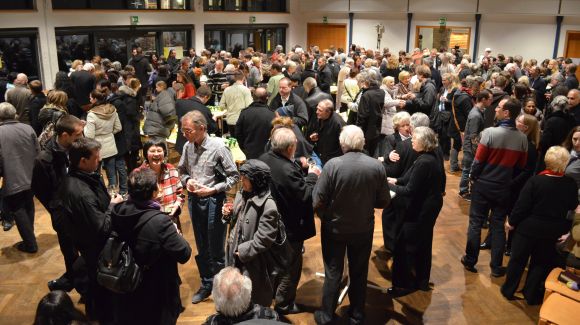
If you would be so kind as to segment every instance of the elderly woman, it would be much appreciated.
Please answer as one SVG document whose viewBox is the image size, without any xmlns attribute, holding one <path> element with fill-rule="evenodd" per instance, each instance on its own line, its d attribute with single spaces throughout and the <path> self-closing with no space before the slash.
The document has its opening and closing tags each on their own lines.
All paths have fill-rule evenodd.
<svg viewBox="0 0 580 325">
<path fill-rule="evenodd" d="M 388 154 L 387 150 L 387 137 L 395 133 L 393 117 L 397 114 L 397 110 L 405 106 L 405 101 L 393 99 L 396 97 L 395 81 L 393 77 L 389 76 L 384 78 L 380 88 L 385 92 L 384 104 L 382 112 L 381 133 L 378 147 L 375 153 L 375 157 L 382 157 L 386 154 Z M 394 146 L 390 149 L 393 150 Z"/>
<path fill-rule="evenodd" d="M 399 143 L 411 137 L 410 119 L 411 117 L 409 113 L 405 111 L 402 111 L 395 114 L 392 118 L 392 122 L 394 130 L 394 133 L 386 136 L 383 151 L 384 155 L 382 161 L 388 161 L 395 162 L 398 160 L 398 156 L 391 156 L 391 154 L 397 154 L 393 152 Z"/>
<path fill-rule="evenodd" d="M 406 209 L 399 215 L 401 228 L 396 240 L 393 254 L 392 287 L 388 289 L 389 294 L 396 296 L 406 295 L 418 289 L 425 291 L 430 290 L 429 282 L 431 266 L 433 230 L 435 222 L 442 207 L 446 181 L 442 155 L 438 147 L 437 135 L 429 127 L 418 127 L 413 130 L 412 146 L 419 156 L 413 165 L 403 177 L 396 179 L 388 178 L 392 190 L 412 208 Z"/>
<path fill-rule="evenodd" d="M 273 269 L 268 254 L 278 235 L 278 221 L 280 217 L 275 203 L 271 195 L 269 185 L 271 181 L 270 168 L 263 161 L 251 159 L 240 167 L 242 190 L 237 194 L 231 210 L 226 204 L 223 209 L 223 215 L 233 214 L 233 219 L 237 221 L 234 228 L 231 232 L 227 244 L 226 265 L 239 267 L 244 274 L 249 276 L 252 281 L 252 301 L 266 307 L 270 306 L 274 290 L 270 275 Z"/>
<path fill-rule="evenodd" d="M 160 190 L 154 200 L 161 205 L 160 210 L 169 215 L 172 220 L 178 227 L 181 231 L 181 226 L 179 221 L 179 217 L 184 199 L 183 187 L 179 177 L 178 169 L 165 161 L 167 157 L 168 153 L 167 147 L 165 141 L 155 140 L 148 140 L 143 147 L 143 152 L 144 162 L 139 169 L 147 168 L 153 170 L 157 177 L 157 182 Z"/>
<path fill-rule="evenodd" d="M 567 96 L 557 96 L 551 101 L 552 113 L 546 116 L 544 127 L 544 130 L 540 139 L 539 148 L 540 146 L 540 159 L 537 170 L 540 171 L 544 169 L 544 161 L 543 157 L 548 149 L 553 146 L 562 144 L 571 130 L 576 124 L 574 118 L 572 117 L 566 112 L 568 104 Z"/>
<path fill-rule="evenodd" d="M 397 99 L 401 99 L 406 100 L 410 98 L 409 94 L 412 93 L 411 86 L 410 84 L 411 76 L 409 72 L 405 70 L 404 70 L 399 73 L 399 74 L 398 78 L 399 82 L 396 86 L 397 86 Z"/>
<path fill-rule="evenodd" d="M 576 208 L 578 204 L 577 186 L 573 179 L 563 174 L 570 157 L 568 151 L 562 147 L 556 146 L 548 149 L 545 156 L 546 169 L 529 179 L 522 191 L 506 223 L 506 228 L 511 230 L 515 228 L 511 257 L 508 264 L 505 283 L 501 287 L 501 294 L 508 299 L 513 299 L 526 266 L 530 260 L 526 281 L 522 291 L 526 302 L 530 305 L 541 304 L 544 294 L 544 281 L 555 264 L 556 256 L 555 245 L 558 238 L 570 230 L 571 222 L 567 219 L 568 211 Z"/>
</svg>

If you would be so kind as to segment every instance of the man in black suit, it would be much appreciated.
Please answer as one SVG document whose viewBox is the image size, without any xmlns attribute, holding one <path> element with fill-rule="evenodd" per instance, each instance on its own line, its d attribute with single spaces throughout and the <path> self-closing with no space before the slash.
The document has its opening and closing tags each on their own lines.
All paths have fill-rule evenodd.
<svg viewBox="0 0 580 325">
<path fill-rule="evenodd" d="M 320 89 L 324 92 L 330 94 L 330 86 L 331 86 L 333 82 L 332 77 L 332 73 L 327 65 L 327 60 L 324 56 L 320 56 L 317 61 L 318 65 L 317 71 L 318 69 L 318 81 Z"/>
<path fill-rule="evenodd" d="M 540 71 L 538 66 L 534 66 L 529 69 L 530 77 L 530 87 L 534 89 L 535 93 L 536 105 L 539 110 L 544 110 L 546 102 L 545 94 L 547 85 L 545 80 L 540 75 Z"/>
<path fill-rule="evenodd" d="M 294 123 L 300 128 L 307 125 L 308 121 L 308 114 L 306 104 L 298 95 L 293 92 L 290 86 L 291 82 L 289 78 L 282 78 L 279 82 L 279 92 L 270 103 L 269 106 L 272 111 L 277 111 L 281 115 L 291 117 Z"/>
<path fill-rule="evenodd" d="M 306 135 L 308 136 L 308 140 L 314 144 L 314 150 L 321 160 L 323 165 L 329 160 L 342 155 L 342 150 L 339 141 L 339 135 L 345 123 L 341 116 L 334 111 L 334 105 L 331 99 L 323 99 L 317 106 L 316 112 L 309 124 Z"/>
<path fill-rule="evenodd" d="M 312 204 L 312 191 L 320 173 L 318 167 L 310 166 L 306 175 L 301 166 L 294 158 L 296 147 L 296 137 L 293 130 L 288 128 L 279 128 L 274 131 L 271 138 L 271 150 L 259 157 L 270 167 L 272 180 L 270 188 L 285 226 L 288 237 L 294 252 L 288 272 L 280 276 L 279 283 L 276 292 L 276 310 L 282 314 L 299 313 L 299 308 L 295 305 L 296 290 L 300 279 L 302 268 L 302 250 L 304 241 L 316 234 Z"/>
<path fill-rule="evenodd" d="M 73 87 L 73 92 L 74 98 L 79 105 L 80 105 L 84 112 L 88 111 L 90 107 L 90 103 L 89 98 L 91 91 L 95 89 L 96 85 L 96 79 L 93 73 L 94 69 L 94 65 L 90 63 L 86 63 L 82 70 L 73 72 L 70 76 Z"/>
<path fill-rule="evenodd" d="M 151 70 L 151 66 L 148 60 L 144 55 L 141 47 L 137 47 L 132 49 L 132 56 L 133 56 L 129 62 L 129 64 L 133 66 L 135 70 L 135 75 L 140 81 L 142 86 L 147 84 L 149 78 L 148 74 Z M 138 100 L 140 107 L 144 104 L 147 91 L 147 87 L 141 87 L 138 96 Z"/>
<path fill-rule="evenodd" d="M 194 97 L 187 99 L 180 99 L 176 100 L 175 107 L 178 120 L 178 129 L 175 149 L 181 154 L 184 146 L 187 141 L 181 132 L 181 118 L 189 111 L 197 110 L 203 114 L 208 124 L 208 134 L 215 134 L 218 130 L 216 121 L 214 120 L 211 111 L 204 105 L 212 96 L 211 88 L 203 84 L 197 91 Z M 180 98 L 184 90 L 180 89 L 177 94 L 177 98 Z"/>
<path fill-rule="evenodd" d="M 266 89 L 262 87 L 257 87 L 254 93 L 254 101 L 246 108 L 242 110 L 235 127 L 235 136 L 241 149 L 245 154 L 247 159 L 256 159 L 265 152 L 265 146 L 269 139 L 272 126 L 270 122 L 275 118 L 275 114 L 270 110 L 267 104 L 268 94 Z"/>
</svg>

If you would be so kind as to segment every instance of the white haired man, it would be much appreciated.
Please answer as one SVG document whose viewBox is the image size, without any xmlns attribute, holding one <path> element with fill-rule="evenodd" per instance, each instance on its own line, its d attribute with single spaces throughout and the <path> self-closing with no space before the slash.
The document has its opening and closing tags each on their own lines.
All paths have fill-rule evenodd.
<svg viewBox="0 0 580 325">
<path fill-rule="evenodd" d="M 238 269 L 234 267 L 226 267 L 216 274 L 213 281 L 212 295 L 217 313 L 212 315 L 207 318 L 204 324 L 208 325 L 219 324 L 234 324 L 255 319 L 260 319 L 279 320 L 278 314 L 270 308 L 251 303 L 252 282 L 248 276 L 242 275 Z"/>
<path fill-rule="evenodd" d="M 32 94 L 28 87 L 28 79 L 25 73 L 19 73 L 14 81 L 14 87 L 6 91 L 5 98 L 7 102 L 13 105 L 16 109 L 17 117 L 18 121 L 26 124 L 30 124 L 29 107 L 30 102 L 33 98 Z"/>
<path fill-rule="evenodd" d="M 325 275 L 321 309 L 315 312 L 314 317 L 317 324 L 332 324 L 335 320 L 335 312 L 344 265 L 344 256 L 348 250 L 349 275 L 350 279 L 349 296 L 350 301 L 349 316 L 352 324 L 364 324 L 364 311 L 368 270 L 368 261 L 371 251 L 374 226 L 374 208 L 384 208 L 390 201 L 390 197 L 384 169 L 379 161 L 362 153 L 365 139 L 362 130 L 356 126 L 350 125 L 343 128 L 339 138 L 344 155 L 329 160 L 324 167 L 313 192 L 313 205 L 317 213 L 321 218 L 321 238 Z M 340 190 L 348 187 L 349 191 Z"/>
<path fill-rule="evenodd" d="M 16 109 L 11 103 L 0 103 L 0 178 L 4 179 L 1 193 L 3 204 L 3 212 L 13 217 L 16 222 L 18 231 L 23 241 L 16 244 L 14 248 L 27 253 L 36 253 L 38 249 L 34 231 L 34 208 L 33 193 L 31 189 L 31 185 L 35 158 L 39 152 L 39 146 L 36 135 L 31 126 L 21 123 L 17 119 Z"/>
</svg>

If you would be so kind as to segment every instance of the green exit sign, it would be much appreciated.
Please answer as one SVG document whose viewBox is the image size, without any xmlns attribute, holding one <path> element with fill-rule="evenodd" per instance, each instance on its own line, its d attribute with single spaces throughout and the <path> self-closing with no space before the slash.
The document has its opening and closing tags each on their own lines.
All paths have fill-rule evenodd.
<svg viewBox="0 0 580 325">
<path fill-rule="evenodd" d="M 447 18 L 446 18 L 443 17 L 439 19 L 439 25 L 442 26 L 446 26 Z"/>
<path fill-rule="evenodd" d="M 323 16 L 323 23 L 326 24 L 328 23 L 328 17 L 327 16 Z"/>
<path fill-rule="evenodd" d="M 250 16 L 249 18 L 249 22 L 252 24 L 256 22 L 256 17 L 254 16 Z"/>
<path fill-rule="evenodd" d="M 130 19 L 131 25 L 138 25 L 139 21 L 139 17 L 137 16 L 130 16 Z"/>
</svg>

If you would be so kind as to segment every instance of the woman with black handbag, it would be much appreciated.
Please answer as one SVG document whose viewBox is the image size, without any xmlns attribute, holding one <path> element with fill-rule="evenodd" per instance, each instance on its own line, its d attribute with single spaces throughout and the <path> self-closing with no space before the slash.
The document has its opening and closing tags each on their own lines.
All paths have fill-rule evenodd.
<svg viewBox="0 0 580 325">
<path fill-rule="evenodd" d="M 275 203 L 271 195 L 269 185 L 271 180 L 270 169 L 263 161 L 252 159 L 240 167 L 242 190 L 237 194 L 232 207 L 224 206 L 223 211 L 224 216 L 233 214 L 230 220 L 237 220 L 230 234 L 227 243 L 226 265 L 237 267 L 252 280 L 252 302 L 267 307 L 271 305 L 274 289 L 273 274 L 280 266 L 275 264 L 283 263 L 283 249 L 287 243 L 284 239 L 285 235 L 281 227 L 280 216 Z"/>
</svg>

